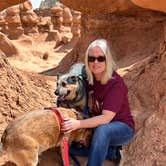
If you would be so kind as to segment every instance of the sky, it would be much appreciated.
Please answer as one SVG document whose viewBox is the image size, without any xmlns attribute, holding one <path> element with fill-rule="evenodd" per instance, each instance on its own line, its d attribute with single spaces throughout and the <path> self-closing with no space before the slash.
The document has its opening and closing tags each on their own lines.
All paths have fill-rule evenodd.
<svg viewBox="0 0 166 166">
<path fill-rule="evenodd" d="M 33 9 L 38 8 L 42 0 L 31 0 L 31 1 L 33 8 Z"/>
</svg>

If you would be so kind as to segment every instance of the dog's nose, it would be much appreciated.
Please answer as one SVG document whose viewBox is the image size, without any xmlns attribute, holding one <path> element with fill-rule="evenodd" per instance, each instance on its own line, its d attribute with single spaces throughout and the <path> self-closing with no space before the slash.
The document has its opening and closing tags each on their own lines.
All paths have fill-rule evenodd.
<svg viewBox="0 0 166 166">
<path fill-rule="evenodd" d="M 55 90 L 54 94 L 58 96 L 59 94 L 58 90 Z"/>
</svg>

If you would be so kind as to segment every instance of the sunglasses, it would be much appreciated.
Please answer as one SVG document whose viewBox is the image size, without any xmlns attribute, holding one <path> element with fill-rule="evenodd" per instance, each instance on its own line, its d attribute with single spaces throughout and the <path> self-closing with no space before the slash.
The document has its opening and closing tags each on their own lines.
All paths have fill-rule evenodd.
<svg viewBox="0 0 166 166">
<path fill-rule="evenodd" d="M 88 62 L 95 62 L 96 59 L 98 62 L 104 62 L 106 60 L 105 56 L 100 56 L 96 57 L 92 56 L 88 56 Z"/>
</svg>

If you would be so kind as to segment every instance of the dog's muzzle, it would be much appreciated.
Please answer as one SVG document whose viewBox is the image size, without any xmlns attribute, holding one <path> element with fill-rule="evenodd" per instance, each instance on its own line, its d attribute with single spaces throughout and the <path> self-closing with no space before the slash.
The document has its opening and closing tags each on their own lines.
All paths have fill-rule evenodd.
<svg viewBox="0 0 166 166">
<path fill-rule="evenodd" d="M 58 95 L 58 100 L 63 101 L 65 100 L 68 95 L 69 95 L 71 91 L 69 90 L 68 89 L 66 94 L 60 94 L 57 89 L 54 93 L 57 97 Z"/>
</svg>

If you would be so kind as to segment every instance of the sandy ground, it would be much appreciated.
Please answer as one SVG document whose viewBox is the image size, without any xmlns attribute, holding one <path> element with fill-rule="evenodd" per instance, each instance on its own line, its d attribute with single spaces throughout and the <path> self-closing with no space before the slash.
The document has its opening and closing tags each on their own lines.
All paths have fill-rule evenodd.
<svg viewBox="0 0 166 166">
<path fill-rule="evenodd" d="M 58 48 L 54 49 L 55 43 L 55 41 L 45 42 L 45 40 L 47 36 L 47 34 L 41 34 L 43 35 L 35 34 L 37 35 L 29 36 L 23 36 L 18 40 L 13 40 L 14 44 L 18 49 L 19 51 L 19 55 L 13 56 L 8 58 L 9 62 L 15 67 L 26 71 L 31 72 L 39 73 L 43 71 L 47 70 L 53 67 L 56 67 L 64 56 L 72 49 L 73 45 L 72 43 L 65 45 L 59 46 Z M 46 59 L 47 60 L 43 59 L 43 56 L 46 52 L 48 54 L 48 58 Z"/>
</svg>

